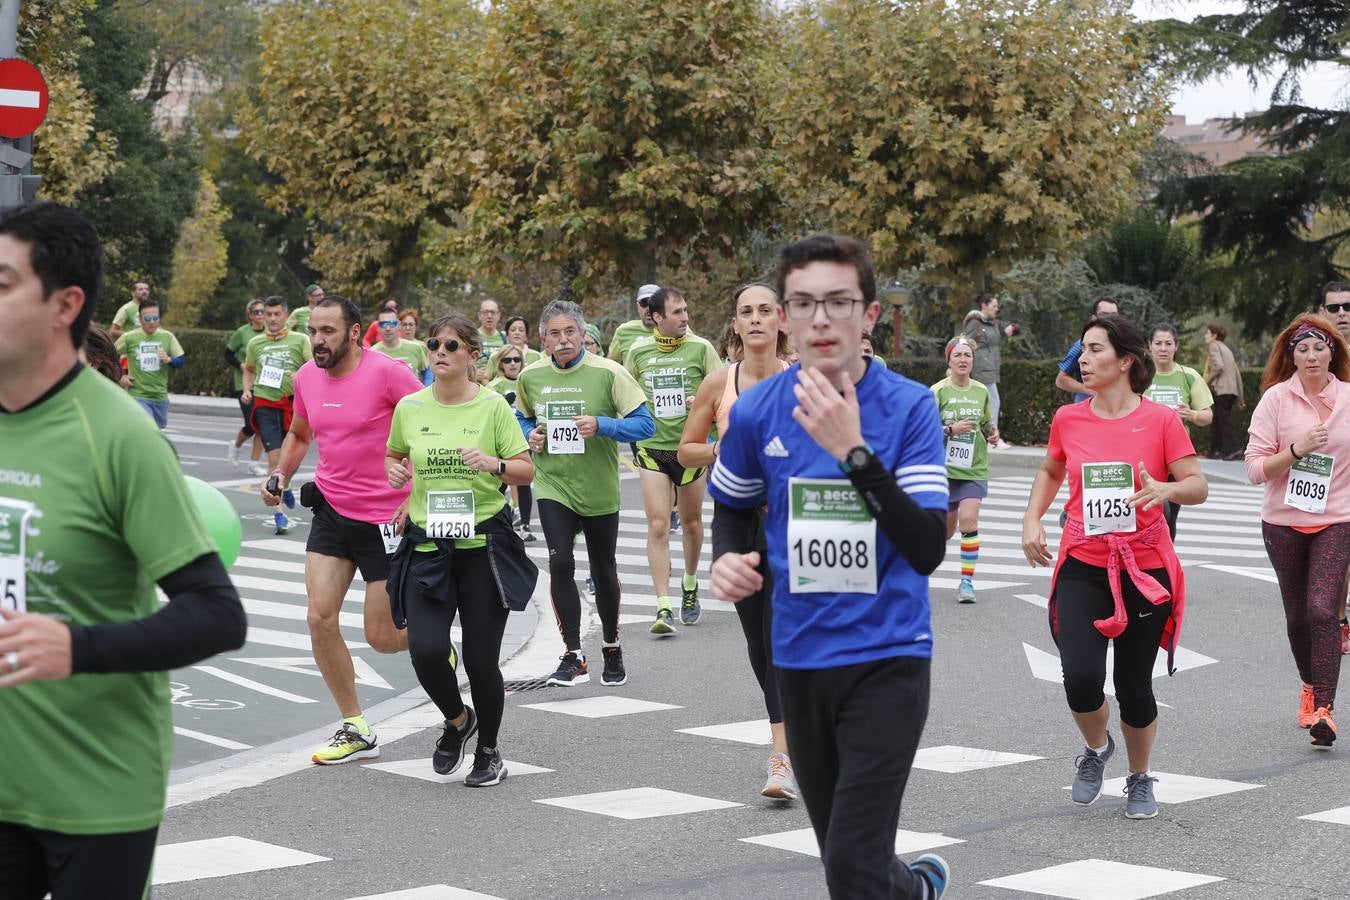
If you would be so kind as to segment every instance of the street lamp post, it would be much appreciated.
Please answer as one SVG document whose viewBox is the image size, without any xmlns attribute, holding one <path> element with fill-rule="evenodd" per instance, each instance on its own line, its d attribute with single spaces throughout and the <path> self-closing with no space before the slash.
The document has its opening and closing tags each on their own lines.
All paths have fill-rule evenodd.
<svg viewBox="0 0 1350 900">
<path fill-rule="evenodd" d="M 884 290 L 884 295 L 891 305 L 892 313 L 892 336 L 891 357 L 897 359 L 901 357 L 903 325 L 903 307 L 910 297 L 911 291 L 907 288 L 892 286 Z"/>
</svg>

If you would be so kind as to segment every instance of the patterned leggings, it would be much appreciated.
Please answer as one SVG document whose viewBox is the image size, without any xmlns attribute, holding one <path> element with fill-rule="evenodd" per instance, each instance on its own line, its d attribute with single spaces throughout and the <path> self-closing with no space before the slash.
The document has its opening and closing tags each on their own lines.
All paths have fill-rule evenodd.
<svg viewBox="0 0 1350 900">
<path fill-rule="evenodd" d="M 1284 606 L 1290 647 L 1301 679 L 1313 687 L 1316 707 L 1331 708 L 1334 704 L 1341 662 L 1338 605 L 1344 590 L 1347 566 L 1350 561 L 1350 522 L 1332 525 L 1314 534 L 1306 534 L 1289 527 L 1262 522 L 1265 547 L 1277 577 Z"/>
</svg>

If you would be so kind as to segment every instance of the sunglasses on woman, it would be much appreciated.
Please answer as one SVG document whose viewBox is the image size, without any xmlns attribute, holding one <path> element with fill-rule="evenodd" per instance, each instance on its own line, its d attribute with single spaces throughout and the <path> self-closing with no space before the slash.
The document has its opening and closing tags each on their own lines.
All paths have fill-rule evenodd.
<svg viewBox="0 0 1350 900">
<path fill-rule="evenodd" d="M 459 341 L 453 338 L 443 340 L 436 338 L 428 338 L 425 342 L 427 349 L 431 352 L 435 352 L 443 346 L 447 353 L 453 353 L 460 349 L 461 345 Z M 479 349 L 475 344 L 470 343 L 466 348 L 471 351 Z"/>
<path fill-rule="evenodd" d="M 521 364 L 523 359 L 515 357 L 507 357 L 499 359 L 499 365 L 512 364 Z"/>
</svg>

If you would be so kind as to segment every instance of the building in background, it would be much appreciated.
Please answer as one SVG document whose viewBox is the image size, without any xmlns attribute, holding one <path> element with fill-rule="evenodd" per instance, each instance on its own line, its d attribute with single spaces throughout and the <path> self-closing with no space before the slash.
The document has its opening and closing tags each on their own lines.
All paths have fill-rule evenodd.
<svg viewBox="0 0 1350 900">
<path fill-rule="evenodd" d="M 1251 156 L 1275 156 L 1277 151 L 1264 145 L 1258 136 L 1238 128 L 1232 128 L 1224 118 L 1209 118 L 1198 124 L 1189 124 L 1184 116 L 1170 115 L 1161 135 L 1178 143 L 1187 151 L 1200 157 L 1212 166 L 1218 167 L 1235 160 Z"/>
</svg>

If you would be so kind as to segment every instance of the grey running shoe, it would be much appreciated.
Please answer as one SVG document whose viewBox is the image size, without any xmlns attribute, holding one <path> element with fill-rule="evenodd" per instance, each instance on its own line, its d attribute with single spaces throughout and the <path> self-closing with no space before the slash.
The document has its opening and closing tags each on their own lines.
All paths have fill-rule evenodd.
<svg viewBox="0 0 1350 900">
<path fill-rule="evenodd" d="M 698 589 L 697 585 L 692 589 L 682 589 L 682 603 L 680 616 L 682 624 L 688 626 L 697 625 L 701 619 L 702 610 L 698 595 Z"/>
<path fill-rule="evenodd" d="M 588 663 L 584 655 L 569 651 L 560 658 L 560 663 L 557 670 L 547 678 L 546 684 L 571 687 L 589 682 Z"/>
<path fill-rule="evenodd" d="M 651 634 L 659 636 L 669 636 L 676 634 L 676 629 L 673 623 L 673 615 L 671 610 L 667 607 L 660 607 L 657 612 L 656 617 L 649 630 Z"/>
<path fill-rule="evenodd" d="M 1071 796 L 1074 803 L 1082 805 L 1090 805 L 1099 797 L 1103 787 L 1105 765 L 1114 754 L 1115 746 L 1114 742 L 1108 732 L 1107 748 L 1099 754 L 1091 749 L 1086 749 L 1075 761 L 1077 771 L 1072 784 Z"/>
<path fill-rule="evenodd" d="M 476 750 L 474 757 L 473 768 L 463 781 L 466 787 L 481 787 L 499 784 L 507 776 L 508 772 L 499 751 L 495 748 L 480 748 Z"/>
<path fill-rule="evenodd" d="M 1155 817 L 1159 812 L 1152 785 L 1157 779 L 1144 773 L 1132 773 L 1127 776 L 1124 792 L 1126 796 L 1126 817 L 1133 819 L 1147 819 Z"/>
<path fill-rule="evenodd" d="M 958 590 L 958 602 L 964 604 L 974 604 L 976 601 L 976 593 L 971 580 L 963 578 L 960 582 Z"/>
<path fill-rule="evenodd" d="M 798 799 L 799 794 L 790 760 L 786 754 L 776 753 L 769 758 L 767 780 L 761 791 L 761 795 L 772 799 L 789 801 Z"/>
</svg>

